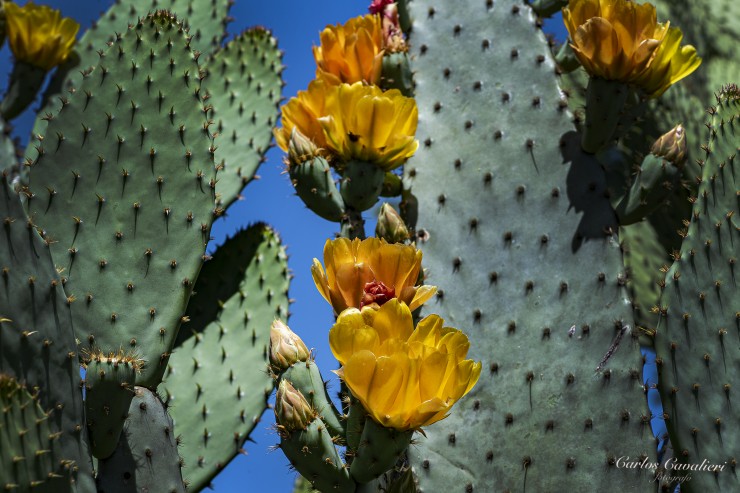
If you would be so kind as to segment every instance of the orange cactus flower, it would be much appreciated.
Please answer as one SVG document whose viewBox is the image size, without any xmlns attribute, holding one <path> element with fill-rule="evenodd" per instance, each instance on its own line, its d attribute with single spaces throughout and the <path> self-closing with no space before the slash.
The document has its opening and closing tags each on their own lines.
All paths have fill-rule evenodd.
<svg viewBox="0 0 740 493">
<path fill-rule="evenodd" d="M 317 65 L 317 78 L 322 78 L 333 84 L 363 82 L 370 84 L 377 84 L 381 76 L 383 52 L 383 32 L 380 17 L 376 15 L 366 15 L 351 19 L 343 25 L 327 26 L 320 35 L 320 46 L 312 48 Z"/>
<path fill-rule="evenodd" d="M 640 4 L 627 0 L 570 0 L 569 5 L 563 9 L 563 19 L 570 36 L 571 44 L 579 61 L 591 76 L 634 84 L 642 88 L 650 98 L 659 96 L 672 84 L 693 72 L 701 62 L 693 46 L 679 47 L 682 36 L 680 29 L 669 27 L 669 23 L 658 23 L 655 7 L 649 3 Z"/>
<path fill-rule="evenodd" d="M 320 293 L 333 307 L 337 315 L 349 307 L 361 308 L 370 305 L 379 306 L 394 298 L 406 303 L 413 311 L 433 296 L 437 288 L 433 286 L 417 286 L 421 266 L 422 252 L 411 246 L 399 244 L 390 244 L 379 238 L 355 239 L 339 238 L 335 240 L 327 240 L 324 249 L 324 259 L 325 271 L 318 259 L 314 259 L 311 269 L 314 281 Z"/>
</svg>

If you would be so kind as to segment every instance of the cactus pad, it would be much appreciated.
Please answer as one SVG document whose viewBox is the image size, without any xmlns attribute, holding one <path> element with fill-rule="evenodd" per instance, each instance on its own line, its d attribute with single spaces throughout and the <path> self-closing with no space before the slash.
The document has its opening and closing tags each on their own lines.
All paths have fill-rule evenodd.
<svg viewBox="0 0 740 493">
<path fill-rule="evenodd" d="M 213 161 L 213 145 L 200 98 L 199 68 L 182 27 L 166 13 L 159 13 L 136 24 L 108 49 L 99 66 L 92 72 L 49 123 L 44 140 L 38 143 L 30 178 L 28 206 L 30 216 L 43 228 L 57 266 L 64 269 L 65 289 L 70 299 L 76 336 L 87 346 L 105 351 L 136 350 L 146 362 L 136 384 L 155 386 L 159 381 L 201 264 L 214 214 L 215 171 Z"/>
<path fill-rule="evenodd" d="M 135 394 L 131 404 L 122 436 L 114 453 L 108 458 L 99 462 L 98 493 L 134 493 L 145 492 L 184 493 L 186 488 L 181 475 L 181 463 L 177 448 L 179 441 L 175 436 L 172 420 L 167 413 L 166 407 L 155 393 L 145 388 L 138 387 L 130 390 Z"/>
<path fill-rule="evenodd" d="M 666 422 L 677 460 L 682 463 L 699 464 L 703 461 L 724 466 L 722 472 L 700 471 L 692 474 L 692 479 L 681 486 L 682 492 L 721 492 L 738 490 L 740 486 L 735 466 L 740 448 L 737 413 L 740 403 L 736 389 L 740 375 L 740 294 L 737 287 L 737 263 L 740 241 L 738 194 L 738 171 L 740 140 L 740 95 L 735 87 L 735 92 L 719 97 L 717 106 L 710 109 L 709 142 L 702 146 L 703 172 L 697 195 L 693 199 L 693 210 L 690 225 L 682 232 L 684 240 L 673 264 L 666 274 L 664 288 L 657 310 L 661 316 L 656 337 L 656 352 L 661 361 L 659 382 L 664 409 L 667 414 Z"/>
<path fill-rule="evenodd" d="M 619 470 L 616 466 L 618 456 L 651 457 L 655 451 L 640 380 L 640 355 L 624 285 L 626 281 L 616 234 L 616 219 L 605 193 L 605 177 L 595 157 L 583 154 L 559 88 L 550 51 L 530 9 L 517 1 L 483 1 L 453 4 L 416 0 L 408 3 L 413 26 L 410 42 L 419 116 L 420 151 L 406 164 L 406 178 L 418 200 L 418 228 L 429 282 L 442 288 L 437 302 L 425 306 L 471 337 L 470 357 L 483 361 L 484 371 L 474 390 L 458 403 L 450 417 L 425 429 L 427 438 L 417 435 L 409 453 L 420 491 L 649 491 L 652 487 L 647 472 Z"/>
<path fill-rule="evenodd" d="M 208 76 L 206 83 L 209 90 L 207 102 L 212 108 L 208 116 L 215 124 L 214 129 L 218 132 L 216 156 L 216 164 L 223 167 L 219 172 L 217 191 L 220 206 L 227 207 L 238 198 L 242 189 L 254 175 L 272 139 L 272 129 L 276 122 L 282 86 L 281 74 L 283 69 L 276 39 L 264 28 L 252 28 L 231 41 L 208 61 L 205 68 Z"/>
<path fill-rule="evenodd" d="M 4 224 L 0 248 L 0 373 L 13 378 L 29 389 L 38 388 L 44 390 L 38 394 L 39 405 L 45 410 L 49 410 L 48 428 L 52 434 L 60 434 L 58 445 L 50 456 L 55 463 L 55 474 L 68 477 L 70 470 L 77 485 L 74 491 L 87 492 L 94 488 L 85 437 L 81 383 L 77 353 L 69 311 L 60 279 L 52 263 L 47 246 L 27 219 L 18 196 L 8 187 L 7 176 L 3 173 L 0 185 L 0 216 Z M 2 473 L 0 483 L 12 477 Z M 6 451 L 4 444 L 0 449 Z"/>
<path fill-rule="evenodd" d="M 110 8 L 80 39 L 78 51 L 81 59 L 80 69 L 86 70 L 98 63 L 98 51 L 104 49 L 106 44 L 114 40 L 116 33 L 125 32 L 128 25 L 133 24 L 151 12 L 161 9 L 167 10 L 180 19 L 193 38 L 192 44 L 194 49 L 207 54 L 216 49 L 226 35 L 226 27 L 229 21 L 228 13 L 232 2 L 228 0 L 117 0 Z"/>
<path fill-rule="evenodd" d="M 182 454 L 186 465 L 182 473 L 194 491 L 208 485 L 214 476 L 237 454 L 266 407 L 274 384 L 267 371 L 267 352 L 271 323 L 276 318 L 286 318 L 288 307 L 288 286 L 287 257 L 277 235 L 265 225 L 259 224 L 238 233 L 221 246 L 204 266 L 188 311 L 191 321 L 178 339 L 161 388 L 161 394 L 169 406 L 178 432 L 183 436 Z"/>
</svg>

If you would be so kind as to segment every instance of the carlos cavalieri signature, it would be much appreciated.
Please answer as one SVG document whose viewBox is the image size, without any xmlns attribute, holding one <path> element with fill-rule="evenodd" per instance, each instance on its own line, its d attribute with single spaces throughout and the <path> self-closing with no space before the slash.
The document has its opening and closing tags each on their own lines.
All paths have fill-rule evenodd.
<svg viewBox="0 0 740 493">
<path fill-rule="evenodd" d="M 691 473 L 696 472 L 713 472 L 717 473 L 723 471 L 727 463 L 718 464 L 714 464 L 705 459 L 700 463 L 681 463 L 675 458 L 666 459 L 662 464 L 657 462 L 650 462 L 647 458 L 641 459 L 633 459 L 628 456 L 622 456 L 616 459 L 616 468 L 627 469 L 658 470 L 660 467 L 662 470 L 656 474 L 655 481 L 662 481 L 662 480 L 683 482 L 691 480 Z M 673 476 L 668 475 L 676 473 Z"/>
</svg>

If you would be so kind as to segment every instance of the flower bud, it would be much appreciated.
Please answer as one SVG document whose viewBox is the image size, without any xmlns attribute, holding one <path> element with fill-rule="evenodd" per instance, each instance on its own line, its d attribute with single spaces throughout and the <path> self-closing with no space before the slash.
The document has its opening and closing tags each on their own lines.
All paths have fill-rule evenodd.
<svg viewBox="0 0 740 493">
<path fill-rule="evenodd" d="M 289 432 L 299 430 L 305 430 L 315 417 L 315 413 L 303 395 L 291 385 L 288 381 L 284 379 L 280 381 L 276 395 L 276 400 L 274 409 L 277 423 Z"/>
<path fill-rule="evenodd" d="M 658 138 L 652 146 L 650 152 L 655 155 L 663 158 L 678 167 L 682 166 L 686 162 L 687 154 L 687 150 L 686 135 L 684 127 L 679 123 L 670 131 Z"/>
<path fill-rule="evenodd" d="M 382 24 L 383 32 L 383 45 L 386 55 L 394 53 L 405 52 L 409 51 L 399 24 L 398 9 L 396 3 L 386 6 L 383 12 Z"/>
<path fill-rule="evenodd" d="M 380 209 L 378 220 L 376 227 L 376 236 L 384 239 L 390 243 L 401 243 L 410 238 L 409 232 L 403 220 L 395 209 L 389 203 L 383 203 Z"/>
<path fill-rule="evenodd" d="M 382 14 L 387 7 L 394 4 L 396 0 L 372 0 L 371 4 L 368 9 L 371 14 Z"/>
<path fill-rule="evenodd" d="M 319 155 L 318 148 L 313 141 L 312 141 L 297 129 L 297 127 L 294 127 L 291 132 L 291 136 L 288 146 L 288 152 L 291 165 L 297 165 L 309 160 L 318 155 Z"/>
<path fill-rule="evenodd" d="M 271 326 L 270 337 L 270 351 L 269 356 L 271 365 L 276 369 L 285 370 L 298 361 L 307 361 L 310 356 L 310 352 L 303 342 L 289 327 L 279 320 L 275 320 Z"/>
</svg>

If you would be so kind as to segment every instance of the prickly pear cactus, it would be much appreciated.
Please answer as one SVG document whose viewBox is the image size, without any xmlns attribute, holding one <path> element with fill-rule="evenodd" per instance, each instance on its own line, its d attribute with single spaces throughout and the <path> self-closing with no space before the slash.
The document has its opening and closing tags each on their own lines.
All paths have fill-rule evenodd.
<svg viewBox="0 0 740 493">
<path fill-rule="evenodd" d="M 697 194 L 692 198 L 693 206 L 690 224 L 682 231 L 683 243 L 665 277 L 661 298 L 657 307 L 660 317 L 656 338 L 656 352 L 662 363 L 659 367 L 660 390 L 666 415 L 666 421 L 675 454 L 673 468 L 679 471 L 682 465 L 707 465 L 680 487 L 682 492 L 720 492 L 737 490 L 740 486 L 735 472 L 739 448 L 737 424 L 738 395 L 734 387 L 740 375 L 740 347 L 738 343 L 740 312 L 740 297 L 735 280 L 739 235 L 738 178 L 738 150 L 740 146 L 740 95 L 736 86 L 726 88 L 717 98 L 717 105 L 709 109 L 708 142 L 702 145 L 702 174 Z"/>
<path fill-rule="evenodd" d="M 36 450 L 18 449 L 12 437 L 0 447 L 3 467 L 0 484 L 10 492 L 15 488 L 30 488 L 30 482 L 49 483 L 49 491 L 91 491 L 93 483 L 86 437 L 77 350 L 69 311 L 59 275 L 54 268 L 47 245 L 38 234 L 36 226 L 27 219 L 18 196 L 9 186 L 4 173 L 0 185 L 0 215 L 3 219 L 3 240 L 0 244 L 0 267 L 2 274 L 0 293 L 0 374 L 4 380 L 2 395 L 16 404 L 8 404 L 9 413 L 19 419 L 21 415 L 12 410 L 28 392 L 35 392 L 26 420 L 18 422 L 8 417 L 0 427 L 17 425 L 21 428 L 34 428 L 41 441 L 27 441 L 22 447 L 37 446 Z M 49 415 L 40 424 L 48 433 L 35 429 L 31 416 L 40 411 Z M 38 459 L 38 464 L 24 454 L 34 454 Z M 52 442 L 50 447 L 44 437 Z"/>
<path fill-rule="evenodd" d="M 208 87 L 207 102 L 210 108 L 208 116 L 213 121 L 215 130 L 219 135 L 215 158 L 220 169 L 217 193 L 220 206 L 226 207 L 236 200 L 244 187 L 253 177 L 271 143 L 272 129 L 276 122 L 282 86 L 281 74 L 283 69 L 276 39 L 264 28 L 252 28 L 231 41 L 226 46 L 215 53 L 205 66 Z"/>
<path fill-rule="evenodd" d="M 212 222 L 239 196 L 269 147 L 282 85 L 280 56 L 276 41 L 264 28 L 249 30 L 206 59 L 198 49 L 215 50 L 223 38 L 229 1 L 193 2 L 170 0 L 180 19 L 169 11 L 146 12 L 159 2 L 117 1 L 103 21 L 85 35 L 80 57 L 73 53 L 49 85 L 25 161 L 30 174 L 11 186 L 14 175 L 3 172 L 2 192 L 7 241 L 0 248 L 7 293 L 0 302 L 0 373 L 11 385 L 3 396 L 13 400 L 35 388 L 26 411 L 48 413 L 48 423 L 38 420 L 39 441 L 34 442 L 36 461 L 24 461 L 31 448 L 11 439 L 2 446 L 14 455 L 3 455 L 5 489 L 32 487 L 41 491 L 94 491 L 96 480 L 98 491 L 185 491 L 187 481 L 192 492 L 203 488 L 239 451 L 264 410 L 273 384 L 266 363 L 267 333 L 274 317 L 287 317 L 289 279 L 285 253 L 276 233 L 262 224 L 246 230 L 216 254 L 192 306 L 186 311 L 204 260 Z M 206 368 L 197 387 L 173 377 L 165 390 L 172 413 L 155 393 L 163 375 L 186 375 L 195 357 Z M 181 401 L 204 402 L 200 389 L 212 385 L 219 374 L 224 384 L 207 394 L 215 419 L 206 422 L 205 407 L 177 407 Z M 3 128 L 1 169 L 16 167 L 15 149 Z M 176 349 L 178 357 L 167 363 L 181 325 L 191 320 L 200 324 L 182 332 Z M 239 362 L 226 360 L 226 354 L 240 347 Z M 13 415 L 10 425 L 23 427 L 24 415 Z M 85 380 L 80 382 L 80 362 L 86 367 Z M 90 452 L 97 460 L 94 480 Z M 223 136 L 223 147 L 213 142 L 217 135 Z M 213 80 L 212 93 L 203 80 Z M 226 271 L 233 282 L 222 283 Z M 246 353 L 252 364 L 242 367 Z M 189 466 L 185 481 L 180 469 Z"/>
<path fill-rule="evenodd" d="M 179 440 L 175 436 L 172 418 L 168 415 L 166 405 L 161 401 L 156 393 L 146 388 L 137 387 L 130 390 L 134 394 L 126 420 L 122 438 L 117 443 L 116 449 L 111 456 L 99 462 L 98 493 L 121 491 L 161 491 L 169 493 L 185 493 L 186 487 L 181 474 L 182 462 L 178 453 Z"/>
<path fill-rule="evenodd" d="M 115 351 L 120 347 L 137 352 L 145 362 L 136 384 L 154 386 L 160 380 L 201 264 L 214 215 L 215 171 L 213 159 L 214 145 L 203 110 L 198 65 L 183 27 L 169 14 L 161 13 L 138 22 L 109 48 L 99 64 L 57 114 L 52 116 L 31 168 L 27 202 L 30 217 L 44 229 L 56 265 L 64 270 L 65 290 L 72 313 L 77 338 L 92 350 Z M 161 293 L 170 295 L 166 302 Z"/>
<path fill-rule="evenodd" d="M 273 388 L 273 381 L 268 372 L 267 350 L 271 323 L 276 318 L 288 318 L 288 283 L 287 257 L 277 234 L 264 224 L 258 224 L 236 234 L 218 249 L 211 260 L 206 263 L 195 287 L 195 294 L 188 308 L 190 321 L 180 334 L 160 391 L 182 439 L 180 450 L 185 464 L 183 474 L 191 490 L 198 491 L 206 487 L 217 473 L 242 450 L 242 446 L 267 406 L 267 399 Z"/>
<path fill-rule="evenodd" d="M 60 471 L 57 462 L 59 455 L 59 438 L 62 433 L 53 433 L 49 423 L 49 418 L 39 404 L 37 395 L 33 395 L 15 379 L 4 374 L 0 374 L 0 405 L 2 406 L 3 424 L 0 428 L 0 444 L 3 452 L 0 456 L 0 468 L 4 490 L 9 491 L 15 490 L 26 491 L 70 491 L 69 469 L 73 466 L 73 462 L 68 463 L 67 471 Z"/>
<path fill-rule="evenodd" d="M 429 283 L 446 287 L 431 308 L 452 324 L 470 331 L 472 357 L 483 361 L 484 373 L 477 385 L 449 418 L 429 428 L 408 451 L 420 491 L 587 491 L 645 491 L 652 489 L 646 472 L 626 474 L 615 467 L 617 457 L 655 456 L 640 379 L 641 362 L 624 284 L 625 276 L 616 231 L 616 219 L 605 193 L 605 177 L 594 157 L 583 153 L 559 88 L 550 51 L 530 9 L 515 1 L 471 2 L 461 5 L 417 0 L 408 3 L 412 26 L 410 39 L 420 123 L 417 135 L 422 147 L 405 166 L 406 179 L 418 201 L 418 219 Z"/>
</svg>

